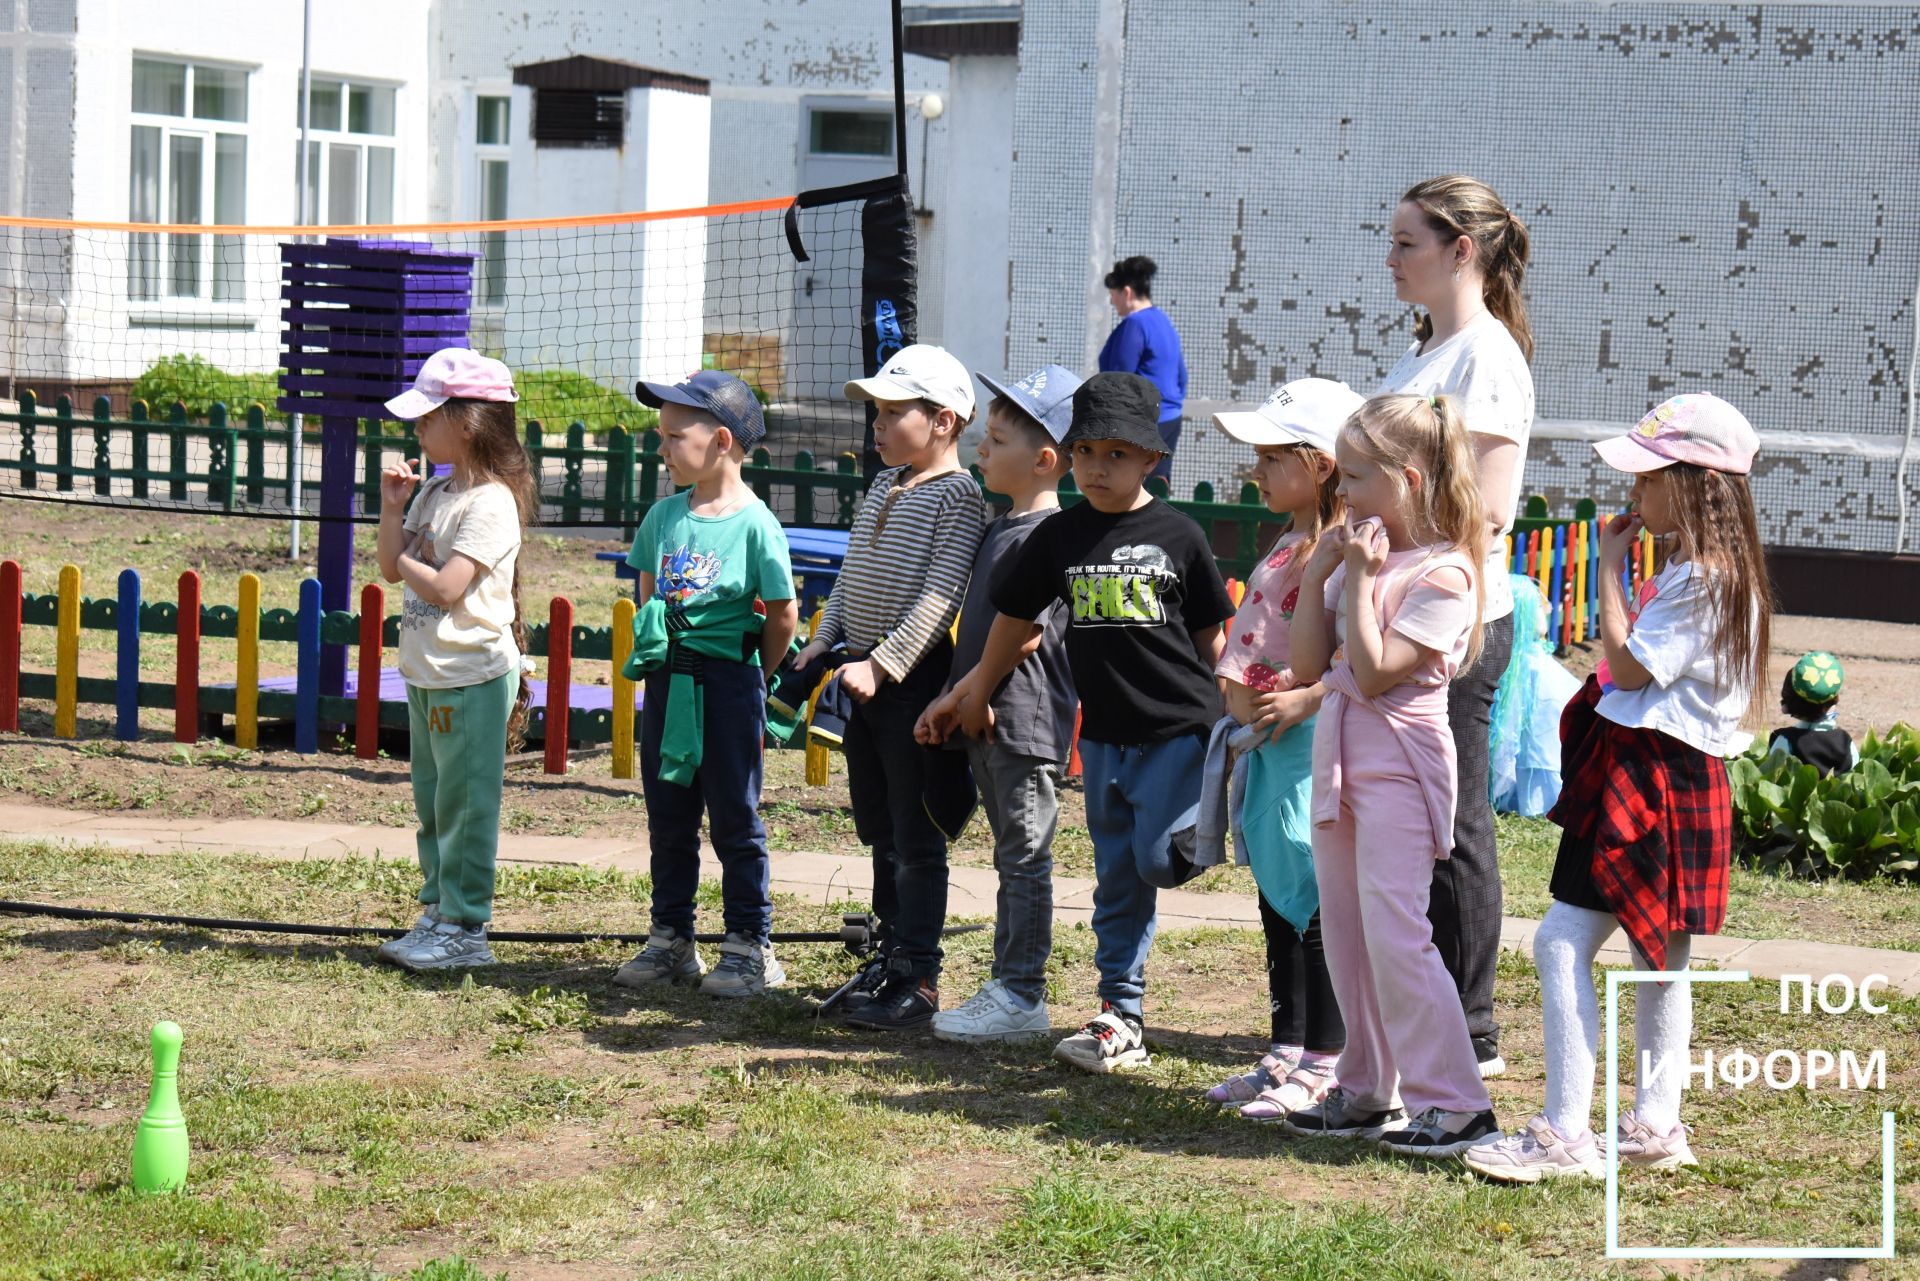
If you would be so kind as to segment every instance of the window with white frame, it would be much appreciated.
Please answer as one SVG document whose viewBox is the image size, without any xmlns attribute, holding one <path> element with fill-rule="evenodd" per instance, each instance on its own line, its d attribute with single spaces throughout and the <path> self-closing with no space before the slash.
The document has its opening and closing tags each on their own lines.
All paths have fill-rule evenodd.
<svg viewBox="0 0 1920 1281">
<path fill-rule="evenodd" d="M 311 80 L 312 124 L 308 132 L 307 207 L 300 221 L 307 225 L 385 223 L 393 221 L 396 153 L 394 143 L 396 89 L 390 86 L 314 76 Z M 302 100 L 296 108 L 296 130 L 304 121 L 306 104 Z M 296 173 L 300 148 L 296 138 Z"/>
<path fill-rule="evenodd" d="M 137 56 L 132 61 L 132 95 L 129 221 L 138 222 L 239 225 L 246 221 L 248 74 L 247 69 Z M 135 235 L 130 238 L 129 297 L 135 300 L 187 299 L 233 302 L 245 299 L 243 239 L 235 236 Z"/>
<path fill-rule="evenodd" d="M 508 216 L 508 183 L 511 99 L 505 96 L 480 95 L 475 98 L 476 217 L 482 220 L 505 220 Z M 487 306 L 504 304 L 507 292 L 507 250 L 505 233 L 485 232 L 480 260 L 479 301 Z"/>
</svg>

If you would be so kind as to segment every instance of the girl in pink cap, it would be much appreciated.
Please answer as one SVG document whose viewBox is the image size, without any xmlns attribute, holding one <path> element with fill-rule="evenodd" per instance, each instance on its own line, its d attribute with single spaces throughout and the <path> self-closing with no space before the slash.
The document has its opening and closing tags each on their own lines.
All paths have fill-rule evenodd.
<svg viewBox="0 0 1920 1281">
<path fill-rule="evenodd" d="M 1374 397 L 1349 416 L 1334 445 L 1350 525 L 1328 530 L 1308 563 L 1300 597 L 1323 601 L 1323 609 L 1297 608 L 1292 621 L 1292 660 L 1295 680 L 1325 685 L 1313 749 L 1312 849 L 1327 965 L 1347 1031 L 1334 1086 L 1318 1103 L 1289 1114 L 1283 1125 L 1293 1134 L 1375 1140 L 1388 1153 L 1448 1157 L 1499 1134 L 1460 1002 L 1427 917 L 1435 862 L 1452 851 L 1457 765 L 1448 709 L 1448 683 L 1480 650 L 1486 524 L 1467 427 L 1452 398 L 1398 394 Z"/>
<path fill-rule="evenodd" d="M 1603 461 L 1633 475 L 1632 512 L 1610 520 L 1600 539 L 1600 626 L 1605 661 L 1562 715 L 1564 790 L 1549 816 L 1564 829 L 1550 888 L 1555 900 L 1534 938 L 1535 963 L 1541 979 L 1547 1083 L 1545 1108 L 1520 1133 L 1466 1153 L 1469 1168 L 1499 1182 L 1531 1183 L 1554 1177 L 1600 1178 L 1605 1170 L 1590 1120 L 1599 1031 L 1592 967 L 1600 946 L 1624 928 L 1640 970 L 1685 971 L 1693 935 L 1717 933 L 1726 916 L 1733 816 L 1724 758 L 1745 746 L 1739 726 L 1753 691 L 1765 683 L 1771 601 L 1748 477 L 1759 444 L 1751 426 L 1734 407 L 1710 394 L 1686 394 L 1662 402 L 1629 433 L 1595 445 Z M 1619 1161 L 1658 1169 L 1696 1164 L 1677 1113 L 1690 1058 L 1691 992 L 1684 981 L 1640 983 L 1635 1000 L 1636 1104 L 1620 1116 L 1612 1141 Z M 1667 543 L 1666 565 L 1628 606 L 1625 567 L 1643 529 Z"/>
<path fill-rule="evenodd" d="M 414 971 L 469 968 L 495 963 L 486 938 L 493 894 L 500 807 L 509 734 L 522 724 L 528 699 L 522 660 L 525 646 L 517 574 L 523 526 L 537 514 L 535 484 L 528 456 L 517 435 L 512 375 L 504 364 L 466 349 L 449 347 L 425 361 L 412 389 L 386 403 L 392 417 L 416 422 L 415 432 L 426 462 L 450 470 L 425 479 L 409 459 L 389 464 L 382 474 L 378 558 L 384 580 L 405 583 L 398 663 L 408 691 L 412 785 L 418 817 L 417 853 L 425 881 L 418 897 L 425 909 L 409 934 L 380 946 L 380 958 Z"/>
</svg>

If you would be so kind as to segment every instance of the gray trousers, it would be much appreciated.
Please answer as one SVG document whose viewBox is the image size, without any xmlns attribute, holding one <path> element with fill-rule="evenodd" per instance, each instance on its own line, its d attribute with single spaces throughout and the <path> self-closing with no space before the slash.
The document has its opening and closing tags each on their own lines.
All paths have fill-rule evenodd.
<svg viewBox="0 0 1920 1281">
<path fill-rule="evenodd" d="M 968 739 L 967 752 L 994 839 L 994 856 L 998 882 L 992 976 L 1023 1000 L 1032 1003 L 1045 1000 L 1045 966 L 1051 951 L 1053 912 L 1051 843 L 1057 827 L 1060 767 L 1056 762 L 1006 751 L 990 743 Z"/>
</svg>

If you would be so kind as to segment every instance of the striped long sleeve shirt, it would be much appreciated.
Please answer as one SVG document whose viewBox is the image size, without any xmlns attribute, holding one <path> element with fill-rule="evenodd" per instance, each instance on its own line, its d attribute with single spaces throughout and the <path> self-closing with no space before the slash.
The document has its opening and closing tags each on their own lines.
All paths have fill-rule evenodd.
<svg viewBox="0 0 1920 1281">
<path fill-rule="evenodd" d="M 904 467 L 880 472 L 864 499 L 849 538 L 848 552 L 815 636 L 829 645 L 844 640 L 850 648 L 865 652 L 895 683 L 904 679 L 951 627 L 963 601 L 973 561 L 990 515 L 976 480 L 964 469 L 911 486 L 903 486 Z"/>
</svg>

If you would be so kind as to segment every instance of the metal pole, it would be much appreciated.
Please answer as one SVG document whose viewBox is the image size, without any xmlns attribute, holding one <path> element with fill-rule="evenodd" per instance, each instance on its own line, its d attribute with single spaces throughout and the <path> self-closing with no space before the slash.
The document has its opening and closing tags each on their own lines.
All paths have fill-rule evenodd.
<svg viewBox="0 0 1920 1281">
<path fill-rule="evenodd" d="M 891 6 L 895 121 L 895 138 L 898 174 L 904 179 L 907 175 L 907 135 L 904 115 L 906 104 L 904 82 L 904 49 L 902 0 L 892 0 Z"/>
<path fill-rule="evenodd" d="M 309 140 L 311 105 L 311 56 L 312 0 L 303 0 L 303 55 L 301 73 L 301 122 L 299 150 L 296 169 L 297 193 L 296 225 L 307 226 L 309 175 Z M 302 472 L 303 415 L 295 413 L 291 416 L 290 455 L 290 502 L 294 515 L 290 523 L 289 560 L 300 560 L 300 513 L 302 500 Z"/>
</svg>

